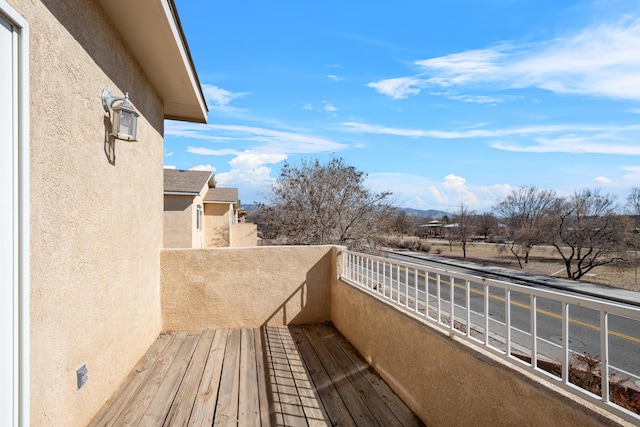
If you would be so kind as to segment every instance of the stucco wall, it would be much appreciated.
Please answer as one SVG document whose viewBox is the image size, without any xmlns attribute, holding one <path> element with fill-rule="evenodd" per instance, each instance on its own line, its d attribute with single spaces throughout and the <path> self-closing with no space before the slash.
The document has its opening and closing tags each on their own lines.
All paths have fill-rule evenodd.
<svg viewBox="0 0 640 427">
<path fill-rule="evenodd" d="M 330 320 L 331 308 L 331 282 L 335 275 L 336 249 L 329 246 L 314 246 L 288 247 L 224 248 L 196 250 L 162 250 L 162 275 L 161 276 L 163 330 L 196 330 L 225 327 L 257 327 L 263 325 L 318 323 Z"/>
<path fill-rule="evenodd" d="M 162 236 L 162 218 L 163 106 L 102 10 L 93 2 L 81 0 L 53 1 L 7 0 L 30 24 L 30 92 L 31 118 L 30 153 L 31 261 L 31 426 L 83 426 L 92 418 L 161 331 L 159 279 Z M 118 96 L 128 91 L 132 102 L 140 114 L 137 142 L 114 141 L 106 138 L 107 118 L 101 104 L 101 92 L 106 88 Z M 82 389 L 76 389 L 76 370 L 84 364 L 88 367 L 88 381 Z"/>
<path fill-rule="evenodd" d="M 163 227 L 163 244 L 164 248 L 200 248 L 204 247 L 204 217 L 203 194 L 195 196 L 191 195 L 178 195 L 166 194 L 164 198 Z M 197 205 L 203 206 L 203 222 L 200 230 L 196 230 L 197 220 Z"/>
<path fill-rule="evenodd" d="M 163 248 L 192 248 L 192 235 L 191 231 L 192 225 L 192 216 L 196 214 L 192 210 L 194 196 L 176 195 L 164 195 L 164 201 L 163 224 Z"/>
<path fill-rule="evenodd" d="M 231 213 L 230 205 L 226 203 L 208 203 L 204 205 L 205 241 L 204 247 L 207 248 L 226 247 L 230 247 L 230 227 L 231 221 L 230 217 Z"/>
<path fill-rule="evenodd" d="M 231 247 L 248 247 L 257 246 L 257 225 L 250 223 L 238 223 L 232 225 L 231 230 Z"/>
<path fill-rule="evenodd" d="M 488 355 L 474 350 L 438 330 L 427 326 L 381 301 L 339 280 L 334 282 L 332 296 L 332 320 L 341 333 L 349 340 L 425 423 L 430 426 L 449 426 L 466 425 L 489 426 L 495 425 L 586 426 L 617 425 L 589 409 L 576 403 L 564 393 L 555 392 L 520 373 L 503 365 Z"/>
</svg>

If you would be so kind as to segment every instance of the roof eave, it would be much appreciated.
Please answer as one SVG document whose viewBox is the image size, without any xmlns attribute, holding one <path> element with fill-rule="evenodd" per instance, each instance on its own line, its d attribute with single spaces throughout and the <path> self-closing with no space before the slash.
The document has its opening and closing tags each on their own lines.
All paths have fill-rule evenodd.
<svg viewBox="0 0 640 427">
<path fill-rule="evenodd" d="M 137 0 L 133 2 L 126 0 L 98 0 L 107 15 L 118 30 L 163 102 L 165 119 L 203 123 L 207 121 L 207 108 L 204 96 L 177 13 L 173 0 Z"/>
</svg>

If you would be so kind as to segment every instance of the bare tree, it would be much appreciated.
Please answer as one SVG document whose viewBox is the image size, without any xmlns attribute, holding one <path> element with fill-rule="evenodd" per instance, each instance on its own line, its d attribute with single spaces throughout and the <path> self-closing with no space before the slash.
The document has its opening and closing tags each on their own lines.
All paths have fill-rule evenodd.
<svg viewBox="0 0 640 427">
<path fill-rule="evenodd" d="M 546 230 L 550 243 L 556 248 L 564 261 L 568 279 L 578 280 L 595 267 L 609 264 L 624 259 L 623 255 L 627 242 L 626 236 L 628 229 L 626 218 L 616 213 L 615 198 L 608 194 L 601 194 L 599 190 L 586 189 L 575 193 L 567 199 L 563 198 L 557 198 L 546 221 Z"/>
<path fill-rule="evenodd" d="M 627 199 L 627 211 L 631 217 L 633 222 L 633 235 L 631 239 L 634 250 L 634 262 L 635 282 L 636 288 L 638 284 L 638 236 L 640 233 L 640 187 L 633 187 Z"/>
<path fill-rule="evenodd" d="M 498 225 L 498 221 L 495 215 L 491 213 L 483 213 L 477 215 L 477 234 L 482 235 L 485 242 L 497 231 Z"/>
<path fill-rule="evenodd" d="M 401 238 L 404 238 L 404 234 L 406 234 L 413 226 L 413 220 L 406 212 L 402 210 L 398 210 L 393 219 L 393 227 L 396 232 L 398 232 Z"/>
<path fill-rule="evenodd" d="M 393 213 L 389 192 L 375 193 L 365 185 L 366 174 L 346 164 L 343 159 L 333 156 L 327 164 L 321 164 L 318 159 L 308 161 L 303 159 L 298 167 L 285 162 L 278 180 L 271 189 L 269 205 L 260 206 L 268 219 L 268 227 L 282 244 L 337 244 L 360 250 L 379 245 L 383 233 L 387 231 L 389 220 Z"/>
<path fill-rule="evenodd" d="M 475 211 L 471 210 L 461 201 L 458 211 L 453 214 L 453 221 L 455 225 L 452 229 L 452 234 L 457 236 L 458 241 L 460 241 L 463 253 L 463 258 L 466 258 L 466 252 L 469 244 L 476 231 L 477 223 L 477 215 Z"/>
<path fill-rule="evenodd" d="M 630 214 L 636 216 L 640 217 L 640 187 L 633 187 L 627 199 L 627 208 Z"/>
<path fill-rule="evenodd" d="M 520 268 L 522 268 L 522 258 L 524 258 L 524 264 L 528 263 L 531 250 L 534 246 L 545 242 L 545 237 L 540 222 L 548 213 L 555 201 L 555 192 L 547 190 L 540 190 L 533 186 L 528 186 L 512 190 L 506 199 L 494 206 L 494 211 L 503 223 L 506 234 L 501 248 L 508 248 L 518 261 Z"/>
</svg>

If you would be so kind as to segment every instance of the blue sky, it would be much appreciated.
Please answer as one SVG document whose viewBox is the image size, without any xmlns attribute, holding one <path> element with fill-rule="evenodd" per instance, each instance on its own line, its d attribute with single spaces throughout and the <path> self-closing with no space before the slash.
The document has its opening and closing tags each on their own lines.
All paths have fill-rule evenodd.
<svg viewBox="0 0 640 427">
<path fill-rule="evenodd" d="M 491 0 L 337 1 L 265 1 L 221 2 L 206 0 L 175 0 L 209 107 L 208 125 L 166 122 L 165 167 L 214 170 L 219 187 L 238 187 L 243 204 L 264 201 L 285 160 L 296 165 L 302 157 L 327 159 L 333 152 L 367 174 L 371 188 L 392 191 L 398 206 L 455 211 L 461 204 L 485 212 L 512 189 L 529 184 L 565 195 L 589 186 L 616 195 L 622 206 L 631 187 L 640 186 L 640 1 Z"/>
</svg>

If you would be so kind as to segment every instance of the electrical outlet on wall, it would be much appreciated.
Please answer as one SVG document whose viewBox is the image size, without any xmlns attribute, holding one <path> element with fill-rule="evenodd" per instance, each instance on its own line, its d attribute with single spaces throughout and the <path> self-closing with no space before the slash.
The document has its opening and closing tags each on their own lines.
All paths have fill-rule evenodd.
<svg viewBox="0 0 640 427">
<path fill-rule="evenodd" d="M 76 372 L 77 378 L 77 388 L 78 390 L 84 386 L 88 378 L 86 364 L 80 367 Z"/>
</svg>

